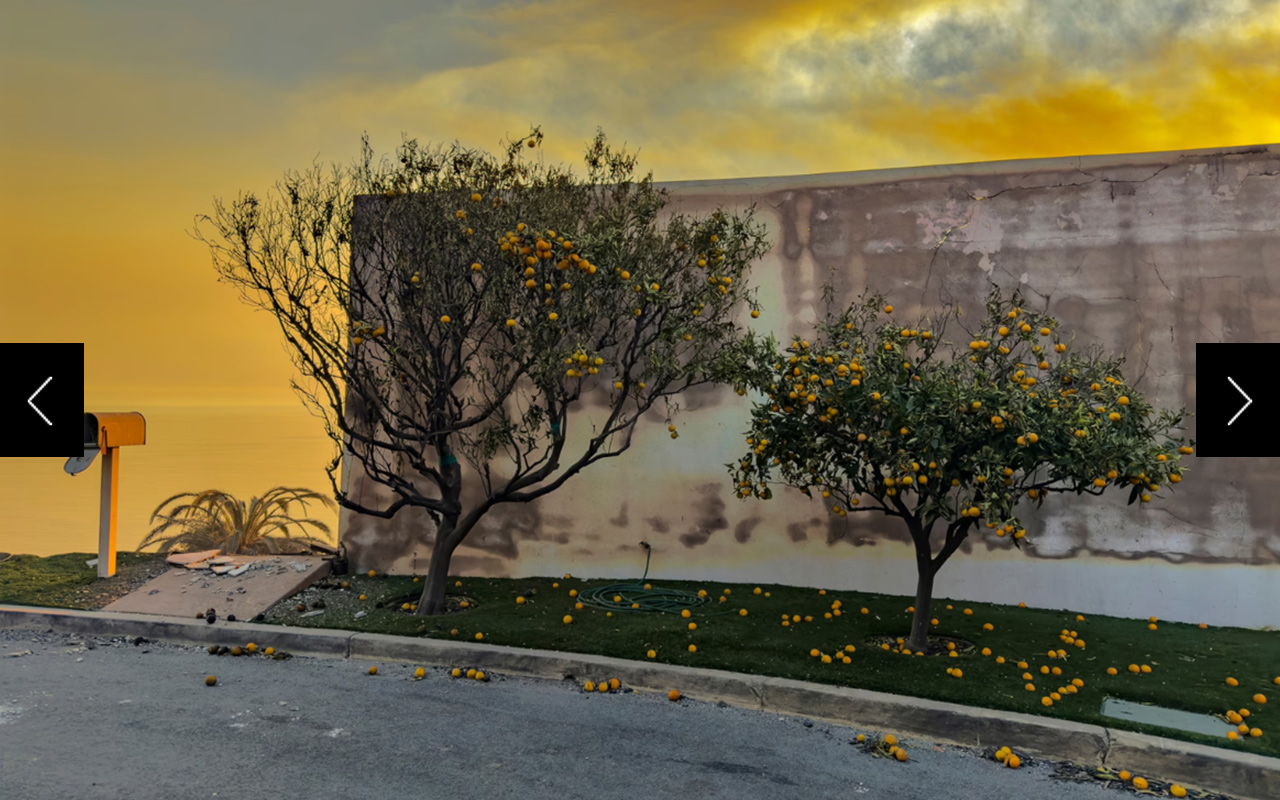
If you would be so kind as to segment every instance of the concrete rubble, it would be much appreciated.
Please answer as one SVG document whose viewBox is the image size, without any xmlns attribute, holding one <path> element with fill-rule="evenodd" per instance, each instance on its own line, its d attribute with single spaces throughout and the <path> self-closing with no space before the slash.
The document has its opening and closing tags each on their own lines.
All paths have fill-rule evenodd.
<svg viewBox="0 0 1280 800">
<path fill-rule="evenodd" d="M 267 609 L 281 598 L 293 595 L 329 574 L 329 560 L 314 555 L 292 554 L 262 555 L 219 555 L 217 550 L 195 553 L 171 554 L 165 559 L 171 569 L 109 605 L 103 610 L 138 613 L 161 614 L 192 618 L 212 607 L 216 610 L 216 618 L 231 621 L 235 618 L 247 620 Z"/>
<path fill-rule="evenodd" d="M 266 570 L 278 574 L 285 574 L 290 567 L 297 572 L 303 573 L 310 569 L 310 565 L 302 561 L 283 555 L 270 558 L 264 558 L 260 556 L 220 556 L 217 550 L 192 553 L 172 554 L 166 558 L 166 563 L 200 573 L 190 580 L 195 583 L 201 580 L 200 575 L 225 575 L 231 577 L 237 577 L 251 570 Z"/>
</svg>

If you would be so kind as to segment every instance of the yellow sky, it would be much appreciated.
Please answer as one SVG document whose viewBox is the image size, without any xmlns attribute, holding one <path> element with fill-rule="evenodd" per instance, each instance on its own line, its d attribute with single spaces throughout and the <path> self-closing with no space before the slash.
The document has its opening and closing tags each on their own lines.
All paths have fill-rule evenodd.
<svg viewBox="0 0 1280 800">
<path fill-rule="evenodd" d="M 212 211 L 212 199 L 268 189 L 286 170 L 355 158 L 363 130 L 379 153 L 392 153 L 403 132 L 424 142 L 452 142 L 497 151 L 500 139 L 542 125 L 546 160 L 577 163 L 597 125 L 617 144 L 640 149 L 640 166 L 659 181 L 845 171 L 926 164 L 1257 144 L 1280 142 L 1280 3 L 1271 1 L 984 0 L 980 1 L 872 0 L 786 3 L 745 0 L 453 2 L 301 0 L 250 2 L 8 0 L 0 15 L 0 341 L 85 341 L 87 402 L 101 406 L 167 402 L 296 402 L 287 384 L 292 369 L 270 317 L 240 302 L 233 287 L 216 283 L 207 248 L 189 237 L 195 215 Z"/>
</svg>

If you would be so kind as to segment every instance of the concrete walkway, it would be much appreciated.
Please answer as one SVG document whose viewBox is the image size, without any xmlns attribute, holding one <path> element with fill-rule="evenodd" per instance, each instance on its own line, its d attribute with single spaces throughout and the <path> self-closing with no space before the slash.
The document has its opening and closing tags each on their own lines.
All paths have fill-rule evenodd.
<svg viewBox="0 0 1280 800">
<path fill-rule="evenodd" d="M 235 644 L 251 641 L 295 654 L 437 666 L 466 665 L 510 675 L 581 682 L 608 675 L 637 690 L 661 693 L 677 688 L 686 696 L 761 711 L 801 716 L 811 719 L 977 748 L 1010 744 L 1038 758 L 1108 767 L 1250 800 L 1272 800 L 1280 796 L 1280 759 L 1065 721 L 822 684 L 596 656 L 427 639 L 222 621 L 211 626 L 201 622 L 141 615 L 0 605 L 0 628 L 105 636 L 140 636 L 168 642 L 195 644 Z"/>
<path fill-rule="evenodd" d="M 104 611 L 170 616 L 183 619 L 193 619 L 211 607 L 222 620 L 233 614 L 238 620 L 249 620 L 281 600 L 297 593 L 329 574 L 329 561 L 314 556 L 280 555 L 276 556 L 238 556 L 236 561 L 249 567 L 241 575 L 215 574 L 209 571 L 176 567 L 104 607 Z"/>
</svg>

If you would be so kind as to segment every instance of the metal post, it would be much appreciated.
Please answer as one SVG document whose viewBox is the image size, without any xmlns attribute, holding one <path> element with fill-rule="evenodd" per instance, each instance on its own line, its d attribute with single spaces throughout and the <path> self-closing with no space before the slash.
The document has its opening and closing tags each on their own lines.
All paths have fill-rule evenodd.
<svg viewBox="0 0 1280 800">
<path fill-rule="evenodd" d="M 103 448 L 100 518 L 98 569 L 98 578 L 112 577 L 116 571 L 117 504 L 118 491 L 119 447 L 107 447 Z"/>
</svg>

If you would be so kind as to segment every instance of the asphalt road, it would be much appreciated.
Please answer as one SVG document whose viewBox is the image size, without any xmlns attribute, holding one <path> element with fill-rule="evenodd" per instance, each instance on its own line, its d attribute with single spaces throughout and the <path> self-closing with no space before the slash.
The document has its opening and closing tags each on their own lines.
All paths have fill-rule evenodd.
<svg viewBox="0 0 1280 800">
<path fill-rule="evenodd" d="M 410 680 L 415 665 L 381 664 L 378 676 L 366 675 L 370 662 L 298 657 L 280 662 L 264 657 L 210 656 L 203 648 L 0 630 L 0 798 L 7 800 L 139 800 L 211 797 L 516 799 L 523 800 L 595 798 L 610 800 L 825 798 L 1119 800 L 1121 791 L 1053 779 L 1051 764 L 1037 763 L 1014 771 L 960 748 L 906 739 L 909 763 L 877 758 L 850 745 L 858 730 L 685 699 L 675 703 L 653 693 L 586 694 L 575 684 L 499 676 L 487 683 L 449 678 L 443 669 L 429 668 L 423 681 Z M 214 688 L 203 683 L 209 673 L 219 678 Z"/>
</svg>

